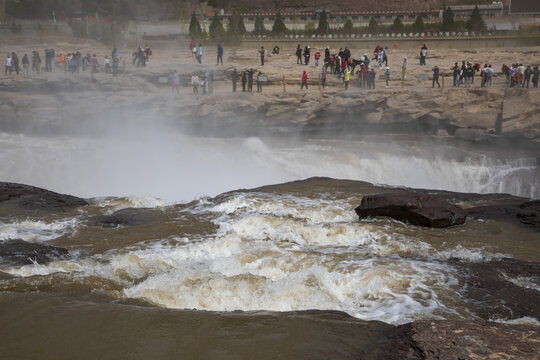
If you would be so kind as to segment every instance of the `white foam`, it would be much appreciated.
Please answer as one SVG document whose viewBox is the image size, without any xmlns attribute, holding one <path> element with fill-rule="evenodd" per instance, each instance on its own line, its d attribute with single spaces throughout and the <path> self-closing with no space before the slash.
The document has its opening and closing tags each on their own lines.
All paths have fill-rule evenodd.
<svg viewBox="0 0 540 360">
<path fill-rule="evenodd" d="M 82 224 L 79 218 L 71 218 L 52 222 L 36 221 L 29 219 L 21 221 L 0 223 L 0 240 L 15 239 L 21 239 L 28 242 L 39 242 L 48 241 L 60 237 L 69 232 L 74 234 Z"/>
<path fill-rule="evenodd" d="M 492 321 L 502 323 L 518 325 L 526 325 L 540 327 L 540 322 L 537 318 L 533 317 L 525 316 L 527 317 L 523 317 L 512 319 L 504 319 L 506 318 L 493 317 L 488 320 Z"/>
<path fill-rule="evenodd" d="M 107 207 L 109 213 L 115 212 L 122 209 L 129 208 L 153 208 L 162 207 L 172 204 L 159 198 L 148 196 L 129 196 L 131 197 L 109 198 L 96 198 L 92 199 L 94 204 L 100 207 Z"/>
</svg>

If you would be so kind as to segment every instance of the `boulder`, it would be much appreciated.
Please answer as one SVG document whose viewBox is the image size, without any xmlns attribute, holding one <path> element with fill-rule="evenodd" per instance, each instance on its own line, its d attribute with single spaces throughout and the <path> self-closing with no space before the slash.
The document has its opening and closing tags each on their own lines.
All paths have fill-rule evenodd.
<svg viewBox="0 0 540 360">
<path fill-rule="evenodd" d="M 69 254 L 68 250 L 64 248 L 52 246 L 44 244 L 35 243 L 31 243 L 18 239 L 13 240 L 6 240 L 0 241 L 0 266 L 4 267 L 9 266 L 20 266 L 35 263 L 44 264 L 54 260 L 68 258 Z"/>
<path fill-rule="evenodd" d="M 386 193 L 364 196 L 360 204 L 355 210 L 360 219 L 379 216 L 389 217 L 401 221 L 405 221 L 411 224 L 426 227 L 432 227 L 441 228 L 463 224 L 466 219 L 466 212 L 459 207 L 451 204 L 442 198 L 431 194 L 409 192 L 405 191 L 400 193 Z"/>
<path fill-rule="evenodd" d="M 143 208 L 127 208 L 114 212 L 113 214 L 100 216 L 93 218 L 93 224 L 106 228 L 114 228 L 124 226 L 140 226 L 145 224 L 159 221 L 161 212 L 159 210 Z"/>
<path fill-rule="evenodd" d="M 14 183 L 0 182 L 0 216 L 9 216 L 26 215 L 36 213 L 58 213 L 67 211 L 71 208 L 87 205 L 89 204 L 83 199 L 69 195 L 65 195 L 32 186 Z"/>
</svg>

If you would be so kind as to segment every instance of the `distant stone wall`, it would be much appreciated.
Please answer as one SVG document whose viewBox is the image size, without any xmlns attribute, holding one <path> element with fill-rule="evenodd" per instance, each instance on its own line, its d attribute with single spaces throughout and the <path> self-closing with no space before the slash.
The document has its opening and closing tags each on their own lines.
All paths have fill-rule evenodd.
<svg viewBox="0 0 540 360">
<path fill-rule="evenodd" d="M 4 20 L 5 18 L 5 12 L 6 0 L 0 0 L 0 21 Z"/>
</svg>

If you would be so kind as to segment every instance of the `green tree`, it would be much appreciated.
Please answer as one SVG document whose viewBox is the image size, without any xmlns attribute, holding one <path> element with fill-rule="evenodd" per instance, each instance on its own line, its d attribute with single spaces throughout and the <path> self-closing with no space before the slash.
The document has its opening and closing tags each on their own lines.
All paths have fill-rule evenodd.
<svg viewBox="0 0 540 360">
<path fill-rule="evenodd" d="M 228 30 L 228 34 L 231 39 L 239 39 L 241 35 L 245 34 L 245 27 L 243 27 L 243 23 L 242 18 L 236 10 L 235 9 L 229 19 Z"/>
<path fill-rule="evenodd" d="M 446 31 L 451 31 L 455 30 L 455 27 L 454 14 L 451 8 L 449 6 L 443 13 L 443 18 L 441 30 Z"/>
<path fill-rule="evenodd" d="M 343 32 L 346 34 L 352 34 L 354 31 L 354 27 L 352 21 L 349 19 L 347 19 L 344 24 L 343 28 Z"/>
<path fill-rule="evenodd" d="M 212 40 L 218 40 L 223 38 L 224 30 L 221 20 L 217 14 L 216 13 L 210 24 L 209 29 L 209 35 Z"/>
<path fill-rule="evenodd" d="M 374 17 L 371 17 L 370 20 L 368 27 L 368 32 L 369 34 L 373 34 L 377 33 L 378 27 L 377 21 L 376 21 Z"/>
<path fill-rule="evenodd" d="M 320 14 L 319 21 L 317 31 L 318 34 L 327 34 L 329 30 L 329 26 L 327 13 L 324 11 Z"/>
<path fill-rule="evenodd" d="M 200 35 L 202 32 L 201 26 L 194 12 L 191 17 L 191 19 L 189 27 L 189 32 L 191 36 L 196 37 L 200 36 Z"/>
<path fill-rule="evenodd" d="M 401 20 L 400 16 L 397 16 L 392 24 L 389 29 L 391 33 L 403 33 L 405 28 Z"/>
<path fill-rule="evenodd" d="M 238 13 L 238 19 L 237 24 L 238 30 L 241 36 L 247 33 L 244 22 L 243 16 Z"/>
<path fill-rule="evenodd" d="M 412 28 L 414 32 L 421 33 L 425 32 L 425 25 L 422 16 L 417 16 Z"/>
<path fill-rule="evenodd" d="M 475 7 L 467 24 L 467 27 L 468 31 L 472 31 L 479 32 L 485 31 L 487 28 L 485 23 L 480 13 L 478 6 L 475 6 Z"/>
<path fill-rule="evenodd" d="M 281 15 L 280 11 L 278 11 L 273 25 L 272 28 L 272 32 L 275 34 L 285 34 L 287 33 L 287 29 L 282 16 Z"/>
<path fill-rule="evenodd" d="M 316 30 L 315 25 L 316 24 L 312 21 L 308 22 L 304 25 L 304 34 L 309 36 L 310 35 L 314 34 Z"/>
<path fill-rule="evenodd" d="M 261 17 L 257 15 L 255 18 L 254 30 L 254 34 L 257 35 L 263 35 L 265 32 L 266 31 L 264 26 L 263 21 Z"/>
</svg>

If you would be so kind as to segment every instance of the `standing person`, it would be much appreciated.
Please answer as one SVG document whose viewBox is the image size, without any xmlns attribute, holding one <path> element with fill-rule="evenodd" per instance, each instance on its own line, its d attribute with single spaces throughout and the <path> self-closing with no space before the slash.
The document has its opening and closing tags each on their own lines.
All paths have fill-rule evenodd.
<svg viewBox="0 0 540 360">
<path fill-rule="evenodd" d="M 347 90 L 349 90 L 348 89 L 350 78 L 351 71 L 348 69 L 347 69 L 344 74 L 344 89 Z"/>
<path fill-rule="evenodd" d="M 202 63 L 203 49 L 202 43 L 201 45 L 200 43 L 197 51 L 197 58 L 198 62 L 201 66 Z"/>
<path fill-rule="evenodd" d="M 304 69 L 301 82 L 301 86 L 300 90 L 301 90 L 305 87 L 307 91 L 308 87 L 308 76 L 306 71 Z"/>
<path fill-rule="evenodd" d="M 433 89 L 436 82 L 437 84 L 440 89 L 439 78 L 439 69 L 437 65 L 435 65 L 435 66 L 432 70 L 433 72 L 433 76 L 432 87 Z"/>
<path fill-rule="evenodd" d="M 92 72 L 95 73 L 97 73 L 98 65 L 99 65 L 98 62 L 97 54 L 93 54 L 92 58 L 91 59 Z"/>
<path fill-rule="evenodd" d="M 375 81 L 376 77 L 375 68 L 371 68 L 371 71 L 369 73 L 369 88 L 374 89 L 375 89 Z"/>
<path fill-rule="evenodd" d="M 326 47 L 325 49 L 325 53 L 324 62 L 326 63 L 330 61 L 331 57 L 330 51 L 329 47 Z"/>
<path fill-rule="evenodd" d="M 172 89 L 173 95 L 176 90 L 177 95 L 179 92 L 179 86 L 180 82 L 179 79 L 179 75 L 176 69 L 173 74 Z"/>
<path fill-rule="evenodd" d="M 427 48 L 426 44 L 423 44 L 423 45 L 420 52 L 420 65 L 426 65 L 426 59 L 428 51 Z"/>
<path fill-rule="evenodd" d="M 207 69 L 204 74 L 204 79 L 201 85 L 202 85 L 202 94 L 207 94 L 209 93 L 209 89 L 210 75 Z"/>
<path fill-rule="evenodd" d="M 535 66 L 532 73 L 532 78 L 533 86 L 534 88 L 538 88 L 538 84 L 540 76 L 540 72 L 538 66 Z"/>
<path fill-rule="evenodd" d="M 260 71 L 259 72 L 257 78 L 257 92 L 262 93 L 262 90 L 264 74 Z"/>
<path fill-rule="evenodd" d="M 248 92 L 252 92 L 253 84 L 254 73 L 254 69 L 250 69 L 247 71 L 248 79 Z"/>
<path fill-rule="evenodd" d="M 48 72 L 49 72 L 49 67 L 50 61 L 49 63 L 50 55 L 49 49 L 45 49 L 45 71 Z"/>
<path fill-rule="evenodd" d="M 317 51 L 315 55 L 315 66 L 317 67 L 319 66 L 319 62 L 321 55 L 319 51 Z"/>
<path fill-rule="evenodd" d="M 343 56 L 346 62 L 348 62 L 349 58 L 351 58 L 351 53 L 347 46 L 346 46 L 343 52 Z"/>
<path fill-rule="evenodd" d="M 327 67 L 325 66 L 323 66 L 321 78 L 322 85 L 323 89 L 326 89 L 327 87 L 326 83 L 327 77 Z"/>
<path fill-rule="evenodd" d="M 311 51 L 309 46 L 306 46 L 304 50 L 304 65 L 308 66 L 310 59 L 310 51 Z"/>
<path fill-rule="evenodd" d="M 106 55 L 104 59 L 105 71 L 105 73 L 109 74 L 111 71 L 111 67 L 110 60 L 108 55 Z"/>
<path fill-rule="evenodd" d="M 28 75 L 29 73 L 29 65 L 30 65 L 28 57 L 26 53 L 25 53 L 22 59 L 23 70 L 25 75 Z"/>
<path fill-rule="evenodd" d="M 388 47 L 386 47 L 384 48 L 383 61 L 386 67 L 388 67 Z"/>
<path fill-rule="evenodd" d="M 265 52 L 264 46 L 263 45 L 259 51 L 261 63 L 261 66 L 264 66 L 264 62 Z"/>
<path fill-rule="evenodd" d="M 486 72 L 486 85 L 484 86 L 488 87 L 487 86 L 491 87 L 492 85 L 492 81 L 494 73 L 494 71 L 492 68 L 491 64 L 489 64 L 487 69 Z"/>
<path fill-rule="evenodd" d="M 460 69 L 457 62 L 455 62 L 454 66 L 451 68 L 449 69 L 453 71 L 453 86 L 456 87 L 459 85 L 459 77 Z"/>
<path fill-rule="evenodd" d="M 343 77 L 347 68 L 347 63 L 344 57 L 343 59 L 342 57 L 341 62 L 341 67 L 340 78 L 342 74 L 343 75 Z"/>
<path fill-rule="evenodd" d="M 481 72 L 481 87 L 486 87 L 487 79 L 487 74 L 488 64 L 486 63 L 482 69 Z"/>
<path fill-rule="evenodd" d="M 360 85 L 362 88 L 367 88 L 368 84 L 368 78 L 367 74 L 368 70 L 366 65 L 365 63 L 361 65 L 361 71 L 360 69 L 361 74 L 361 78 Z"/>
<path fill-rule="evenodd" d="M 390 72 L 390 68 L 388 67 L 386 67 L 385 76 L 386 84 L 386 88 L 388 88 L 389 84 L 390 77 L 391 73 Z"/>
<path fill-rule="evenodd" d="M 379 51 L 378 58 L 380 70 L 381 69 L 383 68 L 383 64 L 385 52 L 383 48 L 381 47 Z"/>
<path fill-rule="evenodd" d="M 9 74 L 8 73 L 8 71 L 11 76 L 12 72 L 12 67 L 13 63 L 11 54 L 9 53 L 7 53 L 7 57 L 5 63 L 5 75 Z"/>
<path fill-rule="evenodd" d="M 529 64 L 526 69 L 524 71 L 524 80 L 522 86 L 523 87 L 529 88 L 529 84 L 532 72 L 531 66 Z"/>
<path fill-rule="evenodd" d="M 191 50 L 193 59 L 198 62 L 198 50 L 196 46 L 194 46 Z"/>
<path fill-rule="evenodd" d="M 235 92 L 236 92 L 236 88 L 238 76 L 238 73 L 236 68 L 234 68 L 232 74 L 231 73 L 232 87 L 232 91 Z M 246 85 L 242 86 L 245 87 L 245 86 Z"/>
<path fill-rule="evenodd" d="M 193 94 L 199 95 L 198 94 L 199 79 L 196 73 L 194 73 L 191 80 L 191 83 L 193 87 Z"/>
<path fill-rule="evenodd" d="M 241 78 L 242 86 L 242 92 L 246 92 L 247 76 L 247 71 L 245 68 L 244 71 L 242 73 L 242 80 Z"/>
<path fill-rule="evenodd" d="M 116 77 L 118 73 L 119 66 L 119 62 L 120 60 L 116 55 L 112 57 L 112 72 L 114 77 Z"/>
<path fill-rule="evenodd" d="M 12 66 L 13 70 L 15 70 L 17 75 L 19 75 L 20 68 L 19 65 L 19 60 L 17 54 L 14 52 L 12 52 Z"/>
<path fill-rule="evenodd" d="M 474 75 L 474 68 L 470 65 L 468 66 L 467 67 L 465 73 L 465 87 L 471 87 L 472 79 Z"/>
<path fill-rule="evenodd" d="M 297 64 L 302 64 L 302 49 L 300 44 L 298 44 L 296 51 L 297 60 Z"/>
<path fill-rule="evenodd" d="M 219 65 L 220 61 L 222 66 L 223 64 L 223 52 L 224 52 L 223 48 L 221 44 L 218 44 L 217 51 L 217 61 L 216 65 Z"/>
</svg>

